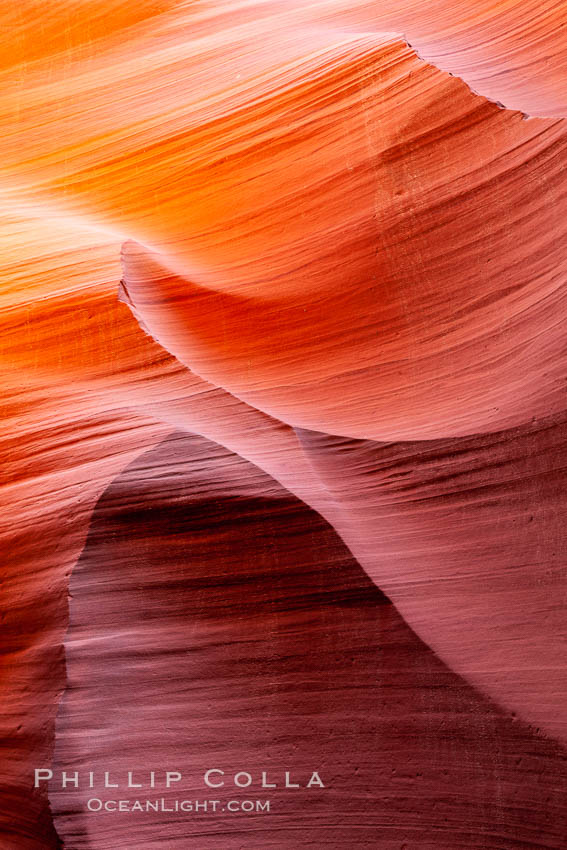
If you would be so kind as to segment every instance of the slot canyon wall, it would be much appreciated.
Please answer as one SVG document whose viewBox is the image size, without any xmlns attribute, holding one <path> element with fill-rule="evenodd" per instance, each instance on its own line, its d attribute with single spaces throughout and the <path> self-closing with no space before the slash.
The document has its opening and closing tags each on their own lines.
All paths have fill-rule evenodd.
<svg viewBox="0 0 567 850">
<path fill-rule="evenodd" d="M 382 850 L 564 850 L 567 831 L 566 600 L 567 366 L 564 320 L 567 297 L 567 5 L 553 0 L 431 0 L 242 0 L 90 0 L 0 3 L 3 49 L 0 53 L 0 265 L 2 637 L 0 847 L 10 850 L 77 850 L 371 848 Z M 180 770 L 187 799 L 219 799 L 219 811 L 165 814 L 89 810 L 90 786 L 62 788 L 61 771 L 124 774 Z M 251 788 L 202 786 L 208 767 L 253 775 Z M 270 798 L 270 813 L 226 813 L 229 800 Z M 132 791 L 99 789 L 96 797 L 133 797 Z M 269 793 L 258 785 L 263 770 L 277 781 Z M 158 793 L 171 804 L 182 792 L 174 786 Z M 298 779 L 299 789 L 281 787 L 286 770 Z M 38 767 L 54 774 L 35 788 Z M 325 786 L 304 787 L 315 770 Z"/>
</svg>

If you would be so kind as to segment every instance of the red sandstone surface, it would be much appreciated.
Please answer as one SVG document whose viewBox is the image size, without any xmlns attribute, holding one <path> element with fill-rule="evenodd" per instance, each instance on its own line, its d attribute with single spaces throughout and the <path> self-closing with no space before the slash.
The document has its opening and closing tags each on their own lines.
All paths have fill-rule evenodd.
<svg viewBox="0 0 567 850">
<path fill-rule="evenodd" d="M 2 403 L 2 660 L 0 845 L 10 850 L 178 847 L 215 848 L 377 847 L 381 850 L 482 850 L 565 847 L 565 500 L 567 463 L 565 305 L 567 194 L 566 7 L 556 2 L 297 2 L 293 0 L 42 3 L 25 0 L 0 8 L 4 37 L 0 66 L 0 231 Z M 193 818 L 88 814 L 84 789 L 33 788 L 33 770 L 178 769 L 194 779 L 212 758 L 232 769 L 322 771 L 329 788 L 274 792 L 272 815 Z"/>
</svg>

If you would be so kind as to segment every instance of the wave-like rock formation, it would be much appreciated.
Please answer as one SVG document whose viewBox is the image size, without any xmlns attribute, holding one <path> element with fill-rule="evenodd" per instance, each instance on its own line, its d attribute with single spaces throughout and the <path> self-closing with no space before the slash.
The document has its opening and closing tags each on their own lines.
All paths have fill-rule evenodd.
<svg viewBox="0 0 567 850">
<path fill-rule="evenodd" d="M 406 0 L 223 0 L 94 0 L 80 4 L 23 0 L 0 10 L 5 41 L 0 58 L 0 355 L 2 362 L 2 659 L 0 845 L 10 850 L 133 848 L 352 847 L 434 850 L 563 847 L 565 832 L 565 550 L 567 363 L 565 340 L 567 183 L 567 30 L 563 3 L 527 0 L 418 3 Z M 56 784 L 61 770 L 179 769 L 192 777 L 213 759 L 230 769 L 322 771 L 329 787 L 290 796 L 276 789 L 271 816 L 184 818 L 90 813 L 85 795 Z M 54 782 L 34 789 L 35 767 L 53 768 Z"/>
<path fill-rule="evenodd" d="M 140 457 L 112 482 L 96 505 L 85 547 L 70 582 L 70 621 L 65 643 L 69 686 L 59 712 L 54 765 L 56 777 L 66 765 L 87 766 L 101 776 L 111 762 L 117 781 L 144 752 L 144 764 L 160 772 L 174 765 L 187 779 L 185 796 L 199 798 L 203 763 L 233 777 L 243 766 L 254 773 L 254 788 L 264 769 L 271 782 L 281 782 L 285 766 L 293 765 L 293 782 L 307 782 L 315 765 L 328 789 L 270 791 L 272 815 L 192 815 L 165 820 L 153 812 L 134 819 L 131 813 L 90 814 L 87 807 L 93 792 L 85 785 L 73 797 L 54 780 L 49 791 L 57 829 L 65 845 L 75 848 L 242 848 L 363 847 L 477 848 L 483 846 L 518 847 L 518 835 L 546 847 L 560 847 L 567 825 L 564 793 L 567 765 L 561 750 L 491 704 L 455 675 L 421 642 L 358 565 L 327 523 L 249 462 L 204 439 L 176 433 Z M 235 796 L 229 780 L 212 794 L 224 805 Z M 180 795 L 175 786 L 165 793 L 170 805 Z"/>
</svg>

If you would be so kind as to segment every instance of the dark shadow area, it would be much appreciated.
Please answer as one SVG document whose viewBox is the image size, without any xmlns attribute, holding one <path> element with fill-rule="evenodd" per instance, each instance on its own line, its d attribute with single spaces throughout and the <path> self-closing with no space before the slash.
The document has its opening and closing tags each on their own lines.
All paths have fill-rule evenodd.
<svg viewBox="0 0 567 850">
<path fill-rule="evenodd" d="M 49 788 L 57 828 L 68 850 L 148 850 L 154 848 L 207 850 L 329 848 L 377 848 L 381 850 L 503 850 L 563 847 L 566 830 L 567 765 L 561 749 L 501 712 L 455 675 L 419 640 L 370 580 L 325 521 L 251 464 L 199 436 L 174 435 L 139 458 L 107 488 L 94 513 L 86 546 L 71 581 L 70 624 L 66 642 L 68 687 L 58 715 L 54 780 Z M 104 800 L 219 800 L 225 812 L 88 812 L 87 803 L 92 797 Z M 270 813 L 227 813 L 229 800 L 270 800 Z M 184 778 L 167 792 L 158 778 L 155 790 L 148 787 L 150 772 L 180 771 Z M 213 790 L 202 782 L 208 768 L 225 770 L 227 786 Z M 80 771 L 81 788 L 61 790 L 60 770 Z M 251 787 L 236 789 L 230 778 L 238 771 L 251 773 Z M 327 787 L 303 787 L 316 770 Z M 102 789 L 105 770 L 121 788 Z M 281 788 L 287 770 L 300 789 Z M 128 770 L 144 788 L 126 788 Z M 263 770 L 277 789 L 260 788 Z M 88 771 L 95 773 L 95 789 L 88 789 Z"/>
</svg>

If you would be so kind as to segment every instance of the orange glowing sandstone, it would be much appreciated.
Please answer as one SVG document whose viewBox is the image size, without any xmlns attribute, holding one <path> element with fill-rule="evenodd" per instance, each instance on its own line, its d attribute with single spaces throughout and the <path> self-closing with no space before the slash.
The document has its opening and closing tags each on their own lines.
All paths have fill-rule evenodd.
<svg viewBox="0 0 567 850">
<path fill-rule="evenodd" d="M 31 796 L 30 764 L 47 764 L 53 752 L 54 716 L 65 685 L 62 644 L 66 626 L 68 578 L 82 551 L 95 503 L 129 464 L 175 429 L 202 435 L 215 443 L 209 476 L 198 492 L 214 501 L 220 449 L 265 471 L 260 496 L 270 505 L 282 488 L 322 515 L 410 625 L 447 665 L 505 709 L 564 741 L 564 540 L 566 352 L 564 340 L 567 205 L 566 70 L 567 35 L 561 3 L 518 0 L 495 3 L 256 0 L 244 3 L 98 0 L 77 4 L 23 0 L 0 9 L 6 39 L 0 57 L 0 232 L 3 485 L 0 491 L 5 595 L 2 737 L 6 769 L 0 819 L 13 825 L 20 850 L 57 846 L 45 798 Z M 230 501 L 240 486 L 232 478 L 221 497 Z"/>
</svg>

